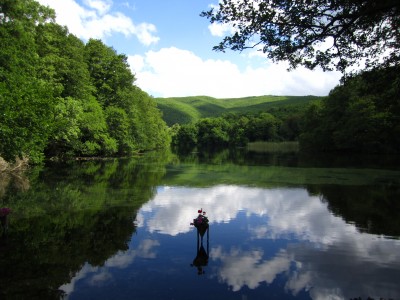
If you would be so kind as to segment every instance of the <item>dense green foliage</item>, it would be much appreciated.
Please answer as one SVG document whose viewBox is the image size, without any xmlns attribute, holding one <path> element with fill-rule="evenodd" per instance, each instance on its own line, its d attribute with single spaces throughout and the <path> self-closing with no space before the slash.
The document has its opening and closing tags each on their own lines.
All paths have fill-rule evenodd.
<svg viewBox="0 0 400 300">
<path fill-rule="evenodd" d="M 314 1 L 270 1 L 224 0 L 211 10 L 202 12 L 201 16 L 209 18 L 210 22 L 233 26 L 233 33 L 225 37 L 214 50 L 224 51 L 229 49 L 241 51 L 246 48 L 256 48 L 263 51 L 272 61 L 287 61 L 292 69 L 300 65 L 313 69 L 320 66 L 323 70 L 336 69 L 345 74 L 340 85 L 333 89 L 328 97 L 312 104 L 304 114 L 288 117 L 286 124 L 287 129 L 295 129 L 301 123 L 300 148 L 315 151 L 374 152 L 400 152 L 400 102 L 399 52 L 400 46 L 400 2 L 395 0 L 381 1 L 364 0 Z M 363 68 L 365 72 L 356 73 L 357 65 Z M 299 129 L 289 131 L 300 133 Z M 290 136 L 293 140 L 299 136 Z"/>
<path fill-rule="evenodd" d="M 165 106 L 170 101 L 172 107 L 180 103 L 182 113 L 192 111 L 199 115 L 208 117 L 196 117 L 192 115 L 190 123 L 183 122 L 173 126 L 172 134 L 173 138 L 173 145 L 183 150 L 191 149 L 195 146 L 202 148 L 210 148 L 232 146 L 245 146 L 248 142 L 261 141 L 300 141 L 300 148 L 307 151 L 354 152 L 377 153 L 400 152 L 400 71 L 397 66 L 387 68 L 379 68 L 351 76 L 343 83 L 332 90 L 328 97 L 298 97 L 291 98 L 266 96 L 253 98 L 223 99 L 212 100 L 204 97 L 195 97 L 162 99 Z M 203 108 L 212 106 L 217 107 L 213 114 Z M 280 99 L 274 102 L 262 102 L 268 99 Z M 247 113 L 254 110 L 258 113 Z M 208 100 L 213 102 L 208 105 Z"/>
<path fill-rule="evenodd" d="M 154 98 L 158 106 L 163 113 L 163 117 L 166 123 L 171 126 L 177 123 L 182 124 L 192 123 L 197 121 L 202 118 L 215 117 L 230 113 L 236 113 L 241 114 L 266 112 L 271 113 L 280 117 L 302 109 L 309 103 L 321 97 L 313 96 L 276 96 L 267 95 L 263 96 L 256 96 L 237 98 L 217 98 L 202 96 L 181 97 L 161 98 Z"/>
<path fill-rule="evenodd" d="M 32 160 L 40 160 L 48 138 L 52 132 L 52 109 L 56 104 L 56 100 L 53 96 L 55 86 L 40 77 L 40 69 L 41 61 L 37 53 L 36 28 L 54 17 L 53 12 L 32 1 L 1 1 L 0 12 L 0 110 L 0 155 L 9 160 L 28 152 Z"/>
<path fill-rule="evenodd" d="M 248 142 L 261 141 L 289 141 L 297 140 L 300 132 L 300 117 L 295 117 L 301 112 L 297 111 L 292 114 L 287 114 L 280 118 L 268 113 L 263 112 L 256 114 L 226 114 L 220 117 L 210 118 L 203 118 L 193 123 L 179 125 L 177 124 L 173 126 L 172 135 L 172 144 L 180 151 L 187 151 L 196 146 L 201 149 L 212 149 L 233 146 L 245 146 Z"/>
<path fill-rule="evenodd" d="M 309 104 L 313 103 L 323 98 L 314 96 L 264 96 L 226 99 L 218 99 L 202 96 L 195 97 L 171 98 L 156 98 L 157 103 L 163 112 L 163 116 L 168 124 L 172 124 L 172 145 L 180 151 L 187 151 L 196 146 L 202 149 L 207 148 L 217 148 L 233 146 L 245 146 L 248 142 L 261 141 L 294 141 L 298 140 L 302 118 Z"/>
<path fill-rule="evenodd" d="M 308 110 L 303 118 L 303 126 L 300 140 L 302 149 L 330 151 L 361 152 L 400 152 L 400 67 L 393 67 L 365 72 L 348 80 L 345 84 L 338 86 L 330 92 L 329 97 L 324 101 L 312 105 Z"/>
<path fill-rule="evenodd" d="M 45 157 L 101 156 L 128 155 L 138 151 L 153 149 L 167 146 L 169 142 L 168 130 L 159 110 L 151 97 L 134 85 L 135 78 L 130 69 L 125 55 L 118 53 L 98 40 L 89 40 L 86 44 L 54 21 L 54 12 L 32 0 L 1 0 L 0 5 L 0 92 L 0 156 L 10 161 L 17 157 L 28 156 L 32 162 L 40 162 Z"/>
<path fill-rule="evenodd" d="M 356 65 L 365 59 L 366 68 L 372 68 L 382 65 L 389 66 L 398 64 L 400 58 L 399 54 L 400 46 L 400 2 L 396 0 L 335 0 L 295 1 L 288 0 L 270 1 L 225 0 L 219 2 L 219 6 L 201 14 L 209 19 L 211 23 L 217 23 L 233 26 L 233 33 L 225 37 L 219 45 L 213 48 L 223 52 L 226 48 L 238 51 L 248 48 L 258 48 L 274 61 L 288 61 L 291 67 L 302 65 L 312 69 L 319 66 L 325 69 L 335 69 L 345 72 L 349 66 Z"/>
</svg>

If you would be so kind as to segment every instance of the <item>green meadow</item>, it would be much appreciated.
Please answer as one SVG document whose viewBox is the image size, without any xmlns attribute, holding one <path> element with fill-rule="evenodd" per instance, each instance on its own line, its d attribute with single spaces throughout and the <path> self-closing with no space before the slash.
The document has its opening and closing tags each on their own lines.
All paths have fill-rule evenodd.
<svg viewBox="0 0 400 300">
<path fill-rule="evenodd" d="M 194 122 L 201 118 L 216 117 L 229 113 L 240 113 L 238 114 L 266 112 L 273 113 L 288 111 L 294 109 L 298 110 L 301 107 L 305 107 L 309 102 L 322 98 L 315 96 L 280 96 L 267 95 L 263 96 L 256 96 L 237 98 L 216 98 L 205 96 L 177 97 L 165 98 L 154 98 L 158 107 L 162 112 L 164 121 L 170 126 L 176 123 L 183 124 Z"/>
</svg>

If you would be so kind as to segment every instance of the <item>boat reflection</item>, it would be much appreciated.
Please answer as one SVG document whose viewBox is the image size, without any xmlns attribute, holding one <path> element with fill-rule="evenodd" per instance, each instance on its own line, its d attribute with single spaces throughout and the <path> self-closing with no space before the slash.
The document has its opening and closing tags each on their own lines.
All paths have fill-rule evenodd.
<svg viewBox="0 0 400 300">
<path fill-rule="evenodd" d="M 207 266 L 208 265 L 209 253 L 209 226 L 208 224 L 205 226 L 200 227 L 202 228 L 197 228 L 197 239 L 196 256 L 193 261 L 191 265 L 192 267 L 196 267 L 197 269 L 197 274 L 200 275 L 204 274 L 205 272 L 203 268 Z M 205 233 L 207 233 L 206 244 L 206 248 L 204 247 L 203 240 Z"/>
<path fill-rule="evenodd" d="M 191 266 L 197 268 L 197 274 L 200 275 L 204 274 L 205 272 L 203 268 L 208 265 L 209 253 L 209 222 L 206 216 L 206 212 L 201 209 L 198 212 L 198 217 L 194 219 L 191 225 L 195 226 L 196 230 L 197 241 L 196 252 L 196 256 L 192 262 Z M 205 234 L 207 234 L 206 249 L 204 246 L 203 239 Z"/>
</svg>

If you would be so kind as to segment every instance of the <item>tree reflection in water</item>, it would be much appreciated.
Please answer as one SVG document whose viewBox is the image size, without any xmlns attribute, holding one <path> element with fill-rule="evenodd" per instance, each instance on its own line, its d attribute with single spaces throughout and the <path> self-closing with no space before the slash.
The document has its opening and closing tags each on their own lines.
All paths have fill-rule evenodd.
<svg viewBox="0 0 400 300">
<path fill-rule="evenodd" d="M 9 224 L 8 215 L 10 214 L 11 210 L 10 208 L 4 207 L 5 208 L 0 208 L 0 225 L 1 223 L 0 232 L 0 237 L 4 235 L 5 236 L 8 230 L 8 222 Z"/>
</svg>

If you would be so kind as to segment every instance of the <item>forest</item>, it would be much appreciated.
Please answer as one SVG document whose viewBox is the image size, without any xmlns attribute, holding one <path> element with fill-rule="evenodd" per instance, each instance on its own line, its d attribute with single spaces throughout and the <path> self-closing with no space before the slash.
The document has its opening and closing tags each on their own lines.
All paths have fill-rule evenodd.
<svg viewBox="0 0 400 300">
<path fill-rule="evenodd" d="M 128 156 L 139 152 L 169 147 L 171 143 L 177 149 L 207 148 L 243 146 L 252 141 L 298 141 L 302 151 L 389 153 L 400 153 L 400 67 L 398 63 L 398 22 L 399 8 L 395 1 L 376 10 L 378 20 L 385 20 L 388 30 L 376 32 L 376 38 L 369 41 L 367 37 L 353 37 L 355 46 L 365 52 L 346 52 L 346 43 L 339 44 L 342 32 L 337 32 L 337 51 L 343 51 L 340 60 L 332 49 L 323 53 L 301 50 L 299 41 L 291 46 L 279 40 L 285 34 L 272 38 L 273 31 L 260 32 L 259 26 L 248 27 L 245 14 L 234 15 L 242 25 L 234 37 L 228 37 L 215 49 L 222 51 L 230 47 L 234 50 L 242 50 L 247 47 L 245 43 L 252 33 L 267 37 L 259 42 L 277 48 L 276 52 L 270 53 L 272 60 L 289 60 L 293 66 L 304 65 L 312 69 L 318 66 L 328 70 L 334 68 L 341 70 L 372 53 L 364 71 L 344 74 L 341 83 L 331 91 L 327 97 L 311 97 L 285 107 L 279 100 L 265 105 L 254 98 L 251 110 L 221 107 L 218 99 L 203 97 L 207 102 L 208 115 L 197 110 L 194 103 L 185 107 L 186 111 L 172 117 L 169 104 L 178 104 L 172 100 L 155 99 L 135 85 L 135 77 L 128 64 L 126 55 L 117 53 L 113 48 L 96 39 L 84 42 L 56 23 L 54 11 L 32 0 L 2 0 L 0 7 L 0 157 L 12 162 L 17 158 L 28 158 L 31 163 L 39 163 L 48 158 L 65 159 L 77 157 L 115 157 Z M 236 3 L 228 0 L 220 5 L 219 12 L 212 11 L 202 13 L 213 22 L 230 22 L 229 15 L 235 11 L 228 8 Z M 326 8 L 330 12 L 336 12 L 338 20 L 343 8 L 360 15 L 361 3 L 339 1 L 336 7 Z M 315 2 L 298 4 L 286 11 L 305 15 L 315 11 Z M 377 20 L 372 18 L 363 20 L 359 32 L 376 29 Z M 382 62 L 371 59 L 383 53 L 389 54 Z M 261 6 L 257 12 L 269 15 L 269 7 Z M 290 36 L 300 36 L 295 26 Z M 369 9 L 372 1 L 365 1 L 365 9 Z M 298 27 L 315 26 L 299 22 Z M 273 21 L 260 17 L 259 23 Z M 279 23 L 276 30 L 288 29 Z M 234 103 L 235 99 L 225 99 L 225 103 Z M 349 26 L 359 26 L 350 22 Z M 248 9 L 256 11 L 254 6 Z M 282 54 L 285 48 L 287 56 Z"/>
<path fill-rule="evenodd" d="M 286 61 L 292 70 L 301 65 L 311 70 L 318 68 L 326 71 L 337 70 L 343 74 L 341 83 L 331 91 L 327 97 L 313 102 L 304 110 L 300 106 L 297 112 L 292 110 L 285 115 L 279 115 L 264 111 L 252 115 L 200 120 L 191 125 L 185 125 L 175 130 L 174 145 L 180 145 L 182 140 L 188 140 L 197 145 L 241 144 L 254 140 L 298 140 L 302 151 L 318 152 L 371 153 L 400 153 L 400 145 L 400 2 L 395 0 L 379 1 L 368 0 L 308 1 L 266 1 L 224 0 L 200 14 L 214 25 L 231 28 L 213 50 L 223 52 L 229 50 L 242 52 L 249 48 L 264 53 L 269 60 L 275 62 Z"/>
<path fill-rule="evenodd" d="M 160 112 L 152 98 L 134 84 L 135 78 L 130 69 L 125 55 L 116 53 L 116 51 L 99 40 L 91 39 L 86 43 L 67 31 L 68 29 L 55 23 L 55 14 L 53 10 L 32 0 L 1 1 L 0 14 L 0 154 L 6 161 L 12 161 L 19 157 L 27 157 L 31 163 L 38 163 L 47 158 L 63 159 L 81 156 L 127 156 L 137 152 L 166 147 L 170 142 L 168 128 L 162 118 Z"/>
<path fill-rule="evenodd" d="M 282 105 L 281 101 L 271 103 L 261 111 L 250 111 L 245 107 L 241 108 L 242 112 L 230 113 L 220 112 L 218 116 L 201 118 L 188 123 L 176 124 L 172 126 L 172 145 L 182 152 L 196 146 L 200 148 L 214 148 L 230 146 L 245 146 L 248 142 L 263 141 L 298 141 L 301 150 L 311 152 L 376 153 L 400 153 L 400 67 L 388 67 L 386 68 L 377 68 L 354 75 L 348 78 L 332 90 L 327 97 L 316 97 L 288 105 Z"/>
</svg>

